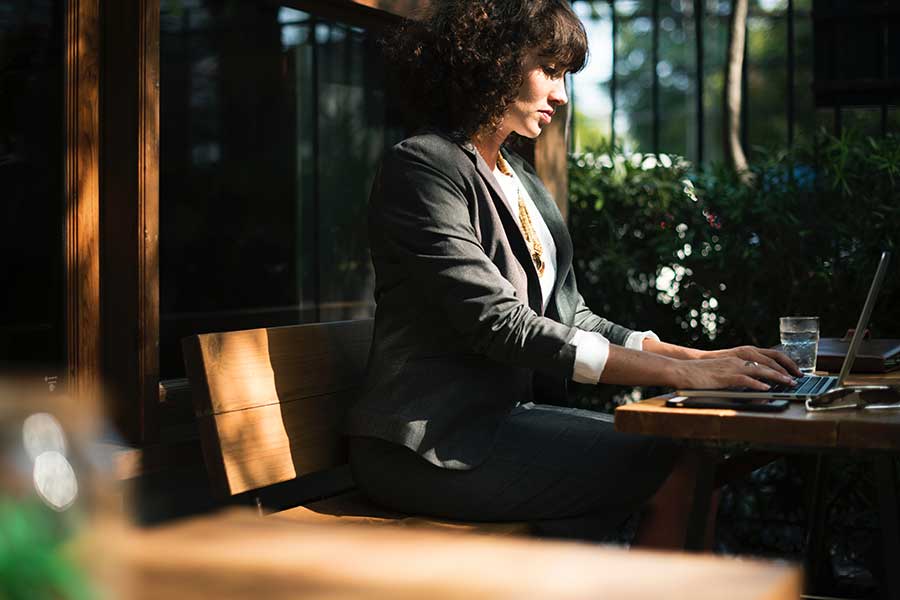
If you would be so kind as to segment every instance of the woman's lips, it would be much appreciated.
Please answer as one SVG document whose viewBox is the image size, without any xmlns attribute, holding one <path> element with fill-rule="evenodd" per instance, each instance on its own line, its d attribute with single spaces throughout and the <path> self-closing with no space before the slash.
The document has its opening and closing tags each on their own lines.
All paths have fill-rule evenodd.
<svg viewBox="0 0 900 600">
<path fill-rule="evenodd" d="M 554 111 L 539 111 L 541 118 L 541 122 L 544 124 L 548 124 L 551 122 Z"/>
</svg>

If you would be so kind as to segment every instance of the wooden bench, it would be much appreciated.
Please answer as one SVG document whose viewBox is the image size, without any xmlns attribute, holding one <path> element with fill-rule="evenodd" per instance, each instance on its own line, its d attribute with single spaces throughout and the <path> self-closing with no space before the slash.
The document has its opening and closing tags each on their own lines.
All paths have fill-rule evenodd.
<svg viewBox="0 0 900 600">
<path fill-rule="evenodd" d="M 800 598 L 801 579 L 799 569 L 783 563 L 712 556 L 626 550 L 594 545 L 529 539 L 517 536 L 454 535 L 444 531 L 288 523 L 286 528 L 277 517 L 261 519 L 249 512 L 233 509 L 222 513 L 191 518 L 158 527 L 104 535 L 93 526 L 90 531 L 108 544 L 93 554 L 116 558 L 118 569 L 104 569 L 115 584 L 131 586 L 109 597 L 155 600 L 159 598 L 235 600 L 246 598 L 324 600 L 418 600 L 529 599 L 578 600 L 610 598 L 621 600 L 795 600 Z"/>
<path fill-rule="evenodd" d="M 279 512 L 279 516 L 301 520 L 434 527 L 499 534 L 527 533 L 529 528 L 525 523 L 462 523 L 396 513 L 371 504 L 355 489 L 347 462 L 346 440 L 341 433 L 344 418 L 361 385 L 373 331 L 373 320 L 363 320 L 194 335 L 182 340 L 187 373 L 190 380 L 203 451 L 213 493 L 220 498 L 256 504 L 263 513 Z"/>
</svg>

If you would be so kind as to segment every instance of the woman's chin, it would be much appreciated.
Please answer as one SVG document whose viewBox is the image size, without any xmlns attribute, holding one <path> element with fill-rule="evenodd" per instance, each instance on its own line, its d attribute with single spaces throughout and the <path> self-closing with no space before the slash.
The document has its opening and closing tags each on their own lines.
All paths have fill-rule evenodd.
<svg viewBox="0 0 900 600">
<path fill-rule="evenodd" d="M 523 131 L 518 131 L 519 135 L 527 138 L 534 139 L 540 136 L 543 130 L 541 125 L 537 124 L 532 127 L 529 127 Z"/>
</svg>

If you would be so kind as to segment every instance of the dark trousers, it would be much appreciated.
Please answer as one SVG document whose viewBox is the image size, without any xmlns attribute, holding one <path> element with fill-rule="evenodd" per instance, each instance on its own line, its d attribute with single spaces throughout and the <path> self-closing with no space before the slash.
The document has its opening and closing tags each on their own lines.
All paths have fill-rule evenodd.
<svg viewBox="0 0 900 600">
<path fill-rule="evenodd" d="M 403 446 L 373 438 L 351 437 L 350 460 L 357 486 L 376 503 L 403 512 L 466 521 L 531 521 L 539 534 L 555 537 L 575 538 L 599 541 L 606 539 L 630 516 L 641 509 L 670 473 L 678 454 L 678 448 L 669 440 L 614 432 L 611 415 L 584 410 L 545 405 L 526 404 L 515 408 L 499 429 L 493 450 L 483 463 L 470 470 L 454 470 L 437 467 Z"/>
</svg>

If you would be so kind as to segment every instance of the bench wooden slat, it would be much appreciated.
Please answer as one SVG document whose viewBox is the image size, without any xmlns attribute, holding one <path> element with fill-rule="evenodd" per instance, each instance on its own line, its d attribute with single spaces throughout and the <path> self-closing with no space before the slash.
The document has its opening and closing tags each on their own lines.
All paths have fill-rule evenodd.
<svg viewBox="0 0 900 600">
<path fill-rule="evenodd" d="M 196 411 L 199 416 L 217 414 L 292 401 L 298 399 L 335 393 L 356 386 L 364 373 L 373 327 L 372 319 L 318 325 L 292 326 L 198 335 L 185 338 L 183 348 L 190 381 L 201 384 L 194 394 Z"/>
<path fill-rule="evenodd" d="M 224 478 L 228 494 L 232 495 L 282 482 L 314 472 L 336 467 L 347 462 L 346 446 L 341 437 L 341 430 L 348 405 L 352 400 L 356 390 L 294 400 L 289 402 L 199 418 L 202 432 L 212 433 L 216 436 L 218 447 L 211 458 L 217 462 L 215 468 Z"/>
</svg>

